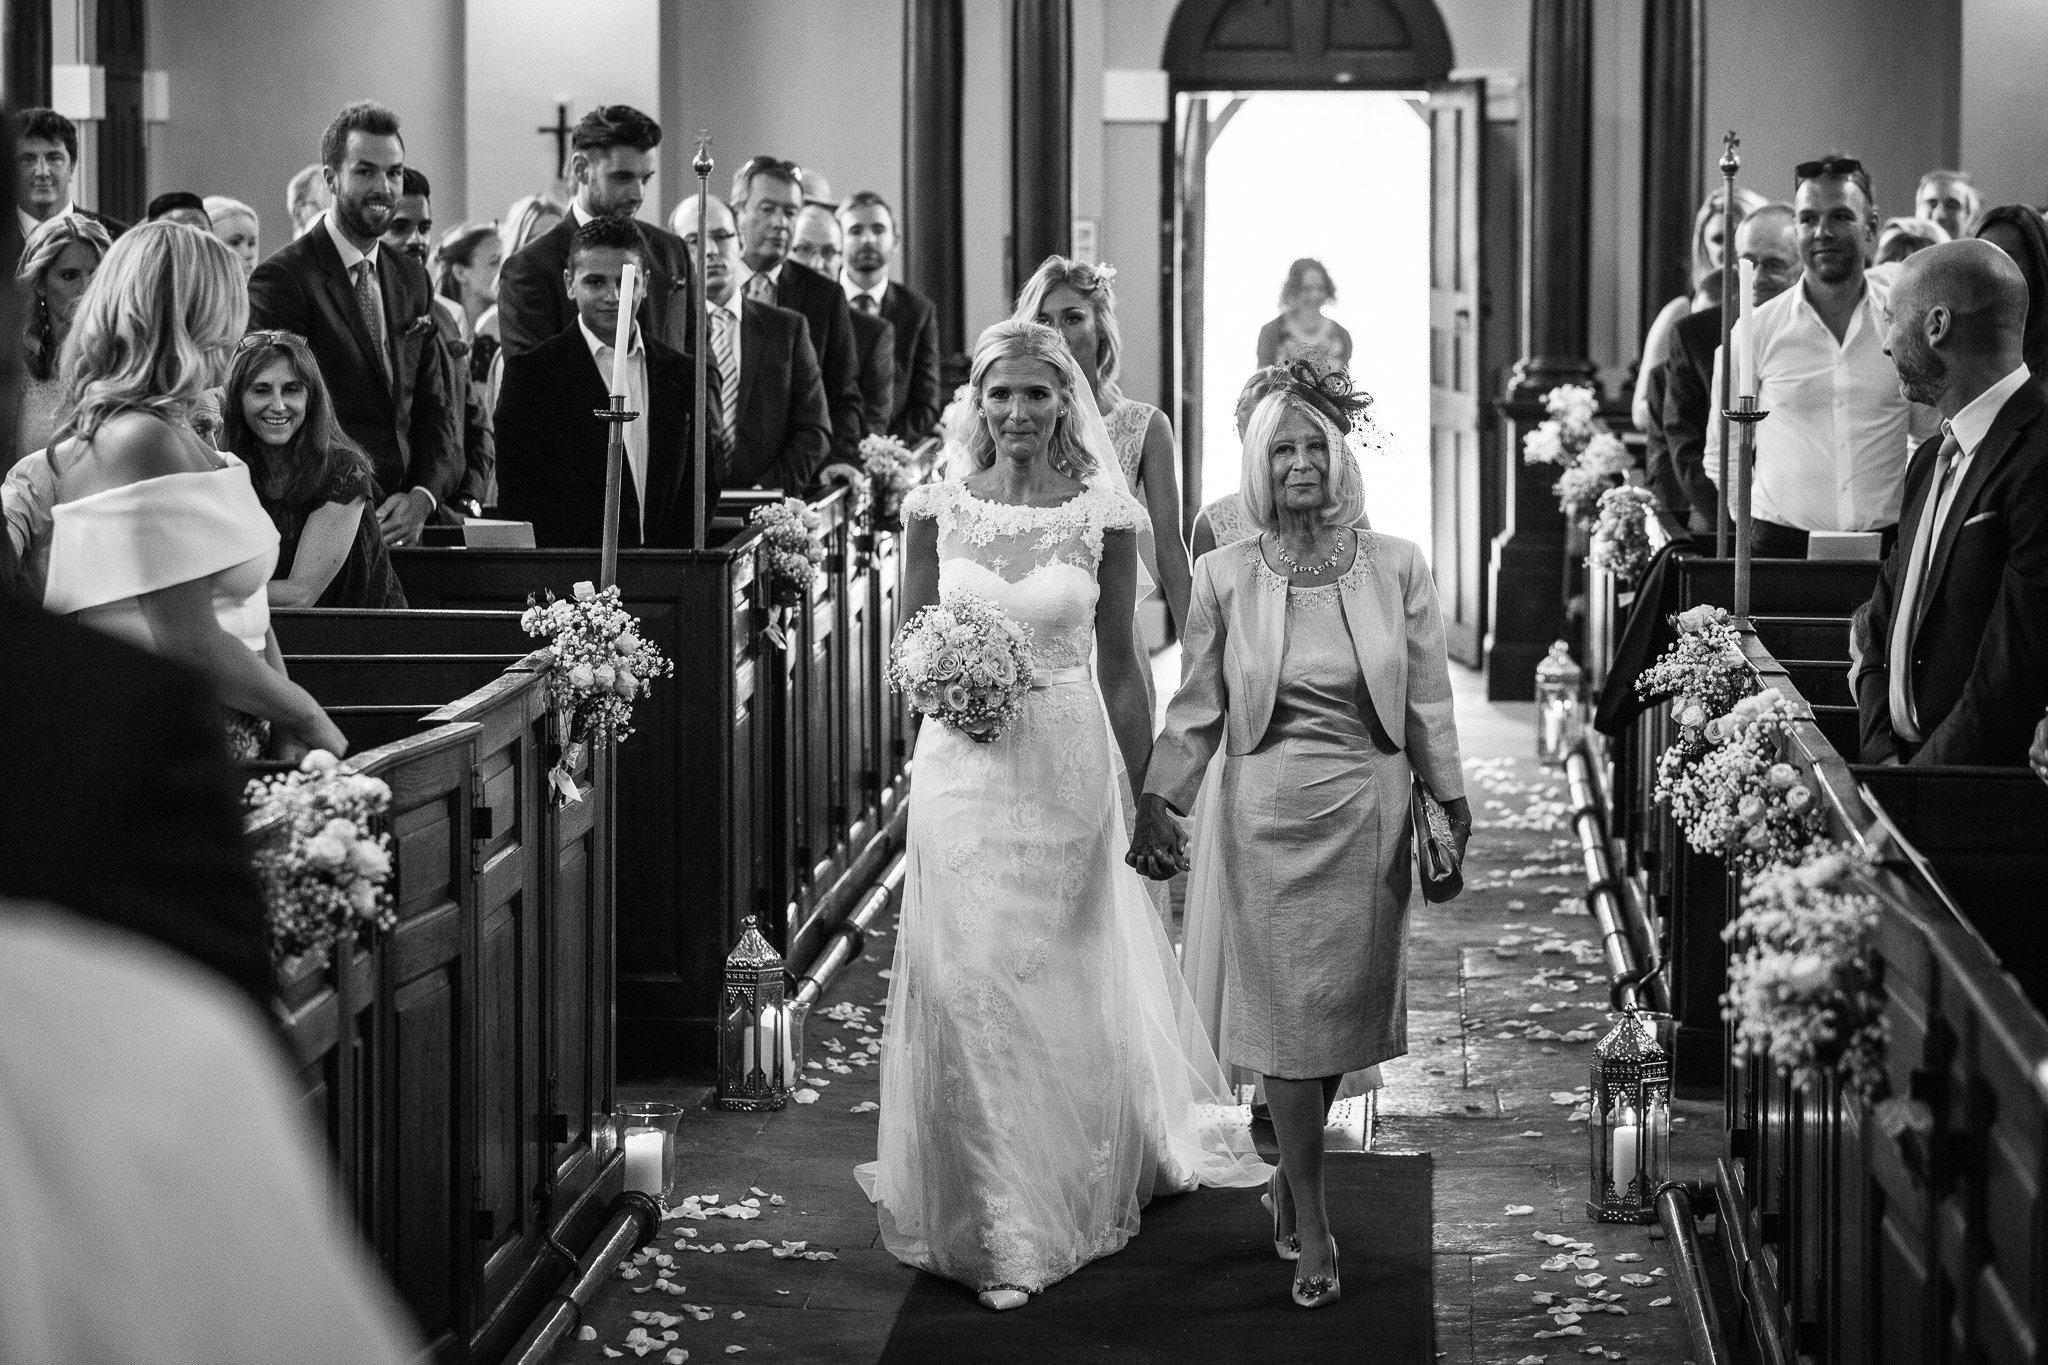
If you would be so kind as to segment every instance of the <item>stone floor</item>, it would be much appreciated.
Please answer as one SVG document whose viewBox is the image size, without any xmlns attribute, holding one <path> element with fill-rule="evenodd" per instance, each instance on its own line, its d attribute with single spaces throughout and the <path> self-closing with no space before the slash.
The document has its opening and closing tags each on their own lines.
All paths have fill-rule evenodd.
<svg viewBox="0 0 2048 1365">
<path fill-rule="evenodd" d="M 1606 1003 L 1582 901 L 1583 873 L 1564 822 L 1562 778 L 1530 761 L 1531 708 L 1487 703 L 1478 675 L 1458 674 L 1459 721 L 1477 827 L 1467 865 L 1468 891 L 1446 907 L 1414 903 L 1409 956 L 1409 1057 L 1390 1065 L 1374 1105 L 1353 1101 L 1334 1116 L 1330 1144 L 1434 1154 L 1437 1361 L 1453 1365 L 1558 1365 L 1597 1358 L 1674 1365 L 1688 1358 L 1687 1337 L 1666 1271 L 1665 1246 L 1653 1229 L 1590 1223 L 1585 1212 L 1588 1131 L 1572 1117 Z M 876 1037 L 892 938 L 884 935 L 839 980 L 810 1027 L 811 1101 L 770 1116 L 726 1113 L 709 1106 L 705 1089 L 628 1090 L 627 1098 L 682 1098 L 691 1109 L 683 1128 L 680 1196 L 717 1196 L 696 1205 L 747 1216 L 673 1217 L 633 1278 L 612 1280 L 587 1313 L 587 1336 L 557 1353 L 562 1361 L 711 1359 L 731 1354 L 749 1361 L 876 1361 L 913 1277 L 878 1247 L 873 1219 L 851 1176 L 851 1166 L 872 1157 L 878 1067 L 858 1064 Z M 1705 1179 L 1719 1146 L 1718 1106 L 1682 1102 L 1672 1144 L 1675 1176 Z M 1557 1266 L 1569 1247 L 1543 1238 L 1588 1244 L 1593 1266 Z M 1601 1310 L 1549 1315 L 1580 1295 Z M 975 1360 L 974 1342 L 961 1341 L 955 1360 Z"/>
</svg>

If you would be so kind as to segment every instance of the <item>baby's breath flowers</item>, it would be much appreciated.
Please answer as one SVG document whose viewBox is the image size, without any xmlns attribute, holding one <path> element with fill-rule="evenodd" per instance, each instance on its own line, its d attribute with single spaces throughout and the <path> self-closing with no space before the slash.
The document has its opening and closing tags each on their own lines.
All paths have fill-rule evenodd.
<svg viewBox="0 0 2048 1365">
<path fill-rule="evenodd" d="M 1653 552 L 1648 533 L 1648 522 L 1656 499 L 1648 490 L 1633 486 L 1610 487 L 1599 495 L 1597 516 L 1590 541 L 1589 559 L 1594 565 L 1608 569 L 1624 584 L 1635 582 L 1647 568 Z"/>
<path fill-rule="evenodd" d="M 359 932 L 388 930 L 396 919 L 385 885 L 393 871 L 388 836 L 374 827 L 389 806 L 390 788 L 380 779 L 363 775 L 322 749 L 307 754 L 296 771 L 249 781 L 244 800 L 259 820 L 283 819 L 282 838 L 258 848 L 252 858 L 263 891 L 272 961 L 280 967 L 297 959 L 324 967 L 336 946 L 352 943 Z"/>
<path fill-rule="evenodd" d="M 1788 701 L 1775 687 L 1738 701 L 1727 715 L 1706 722 L 1703 735 L 1710 747 L 1692 764 L 1671 764 L 1669 750 L 1659 765 L 1656 797 L 1669 805 L 1689 844 L 1699 852 L 1718 854 L 1746 877 L 1755 877 L 1775 865 L 1796 860 L 1819 838 L 1824 826 L 1813 788 L 1804 774 L 1781 758 L 1782 738 L 1795 716 Z"/>
<path fill-rule="evenodd" d="M 597 590 L 590 581 L 575 583 L 571 599 L 558 599 L 546 590 L 530 600 L 521 622 L 527 634 L 547 639 L 549 698 L 560 728 L 563 753 L 548 780 L 564 802 L 582 798 L 572 776 L 591 743 L 621 742 L 632 733 L 633 705 L 655 678 L 673 673 L 673 663 L 639 634 L 637 619 L 623 608 L 617 587 Z"/>
</svg>

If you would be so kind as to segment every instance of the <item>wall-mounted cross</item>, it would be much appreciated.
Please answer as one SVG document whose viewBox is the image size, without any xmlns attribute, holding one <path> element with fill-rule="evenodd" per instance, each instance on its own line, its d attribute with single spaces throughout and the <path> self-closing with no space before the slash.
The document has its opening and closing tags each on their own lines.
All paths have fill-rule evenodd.
<svg viewBox="0 0 2048 1365">
<path fill-rule="evenodd" d="M 569 139 L 574 127 L 567 118 L 568 103 L 557 103 L 557 119 L 554 125 L 540 127 L 535 131 L 541 135 L 553 137 L 556 141 L 557 163 L 554 179 L 559 182 L 566 178 Z"/>
</svg>

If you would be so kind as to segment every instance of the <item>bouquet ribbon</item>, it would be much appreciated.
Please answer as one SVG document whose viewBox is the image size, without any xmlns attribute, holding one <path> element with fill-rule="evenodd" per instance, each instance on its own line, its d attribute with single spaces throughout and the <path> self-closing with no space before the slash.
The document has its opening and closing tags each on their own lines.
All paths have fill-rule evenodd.
<svg viewBox="0 0 2048 1365">
<path fill-rule="evenodd" d="M 1041 690 L 1056 686 L 1087 681 L 1092 675 L 1090 665 L 1082 664 L 1066 668 L 1035 673 L 1032 683 L 1033 690 Z"/>
</svg>

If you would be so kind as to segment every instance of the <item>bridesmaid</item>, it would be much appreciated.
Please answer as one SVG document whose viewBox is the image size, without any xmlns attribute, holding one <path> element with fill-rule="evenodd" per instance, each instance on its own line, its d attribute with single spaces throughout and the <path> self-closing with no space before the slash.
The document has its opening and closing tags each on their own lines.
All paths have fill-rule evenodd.
<svg viewBox="0 0 2048 1365">
<path fill-rule="evenodd" d="M 1231 990 L 1224 1036 L 1227 1060 L 1263 1075 L 1285 1176 L 1271 1190 L 1276 1253 L 1298 1263 L 1292 1299 L 1308 1309 L 1334 1302 L 1340 1293 L 1337 1250 L 1329 1232 L 1323 1189 L 1322 1131 L 1341 1077 L 1406 1052 L 1403 956 L 1410 887 L 1408 812 L 1412 772 L 1444 804 L 1462 849 L 1469 830 L 1442 625 L 1430 571 L 1413 543 L 1350 526 L 1363 500 L 1362 478 L 1340 435 L 1364 400 L 1332 385 L 1289 380 L 1258 403 L 1244 445 L 1244 490 L 1257 536 L 1202 558 L 1196 566 L 1182 685 L 1170 704 L 1145 782 L 1129 861 L 1148 876 L 1161 880 L 1188 866 L 1180 824 L 1219 746 L 1226 755 L 1213 793 L 1216 837 L 1190 881 L 1190 899 L 1213 896 L 1226 929 Z"/>
</svg>

